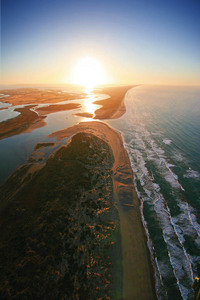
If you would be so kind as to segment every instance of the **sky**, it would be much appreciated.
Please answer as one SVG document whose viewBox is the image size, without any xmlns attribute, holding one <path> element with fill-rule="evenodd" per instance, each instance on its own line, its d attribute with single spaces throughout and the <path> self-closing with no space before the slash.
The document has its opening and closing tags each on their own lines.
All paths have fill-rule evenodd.
<svg viewBox="0 0 200 300">
<path fill-rule="evenodd" d="M 1 0 L 1 84 L 56 84 L 71 83 L 71 76 L 74 66 L 82 57 L 89 56 L 97 60 L 101 65 L 106 75 L 105 84 L 159 84 L 182 85 L 200 85 L 200 0 L 194 0 L 125 0 L 121 1 L 115 0 L 34 0 L 30 1 L 24 0 Z"/>
</svg>

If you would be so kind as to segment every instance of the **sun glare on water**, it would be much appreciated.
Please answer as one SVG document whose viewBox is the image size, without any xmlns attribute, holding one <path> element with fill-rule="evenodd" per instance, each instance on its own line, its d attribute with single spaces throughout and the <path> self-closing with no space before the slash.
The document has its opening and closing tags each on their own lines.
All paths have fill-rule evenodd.
<svg viewBox="0 0 200 300">
<path fill-rule="evenodd" d="M 102 68 L 100 63 L 95 59 L 91 57 L 88 56 L 83 58 L 76 64 L 72 77 L 72 80 L 74 84 L 81 85 L 85 87 L 85 92 L 89 92 L 96 86 L 104 83 L 105 81 L 105 75 Z"/>
</svg>

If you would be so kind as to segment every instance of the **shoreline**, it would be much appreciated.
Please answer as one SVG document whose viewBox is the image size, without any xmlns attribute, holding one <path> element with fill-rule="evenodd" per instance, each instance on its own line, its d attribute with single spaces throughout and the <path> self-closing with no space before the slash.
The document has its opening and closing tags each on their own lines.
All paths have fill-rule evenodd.
<svg viewBox="0 0 200 300">
<path fill-rule="evenodd" d="M 120 221 L 122 248 L 122 255 L 123 259 L 122 263 L 123 269 L 123 299 L 156 299 L 153 269 L 147 244 L 147 239 L 141 218 L 140 205 L 133 181 L 133 174 L 128 155 L 126 150 L 124 147 L 121 135 L 105 123 L 96 121 L 92 122 L 83 122 L 63 130 L 55 132 L 49 135 L 51 137 L 55 137 L 59 140 L 71 136 L 80 132 L 90 133 L 102 139 L 108 143 L 112 150 L 115 159 L 112 170 L 113 170 L 113 177 L 114 199 L 118 208 Z"/>
</svg>

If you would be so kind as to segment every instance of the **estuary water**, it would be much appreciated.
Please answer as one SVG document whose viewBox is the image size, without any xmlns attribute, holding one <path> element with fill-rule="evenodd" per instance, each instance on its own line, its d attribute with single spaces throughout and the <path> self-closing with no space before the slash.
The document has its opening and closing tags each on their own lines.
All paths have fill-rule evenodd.
<svg viewBox="0 0 200 300">
<path fill-rule="evenodd" d="M 200 89 L 193 88 L 155 87 L 141 86 L 132 89 L 127 94 L 125 100 L 127 111 L 120 119 L 107 121 L 111 126 L 122 133 L 125 146 L 128 151 L 132 166 L 136 188 L 141 204 L 141 212 L 148 240 L 148 244 L 154 266 L 157 292 L 159 299 L 193 299 L 192 283 L 195 276 L 200 276 L 200 148 Z"/>
<path fill-rule="evenodd" d="M 105 95 L 99 94 L 92 95 L 88 94 L 88 97 L 81 99 L 76 99 L 71 101 L 61 102 L 55 104 L 76 103 L 80 103 L 82 107 L 80 108 L 66 111 L 62 111 L 54 113 L 49 114 L 45 119 L 45 126 L 34 130 L 28 133 L 24 133 L 6 138 L 0 140 L 0 184 L 6 181 L 6 180 L 12 173 L 16 168 L 25 163 L 26 163 L 31 154 L 34 150 L 35 145 L 38 143 L 48 143 L 57 142 L 56 138 L 50 138 L 47 136 L 53 132 L 75 125 L 80 122 L 85 121 L 92 121 L 93 119 L 76 116 L 76 113 L 85 112 L 85 111 L 91 114 L 100 106 L 91 103 L 97 100 L 102 100 L 108 97 Z M 0 122 L 10 119 L 14 118 L 20 114 L 13 109 L 24 107 L 24 105 L 20 105 L 14 106 L 9 107 L 9 104 L 0 102 L 0 108 L 6 108 L 0 111 Z M 43 150 L 39 152 L 47 152 L 51 153 L 52 149 L 45 149 L 48 151 Z M 39 106 L 45 106 L 49 104 L 39 104 L 36 104 Z M 71 92 L 70 88 L 67 92 Z"/>
</svg>

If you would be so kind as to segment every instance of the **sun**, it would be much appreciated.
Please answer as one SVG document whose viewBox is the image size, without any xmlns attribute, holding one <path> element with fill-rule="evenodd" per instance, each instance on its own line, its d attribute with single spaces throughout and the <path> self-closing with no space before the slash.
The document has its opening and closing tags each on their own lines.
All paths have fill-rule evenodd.
<svg viewBox="0 0 200 300">
<path fill-rule="evenodd" d="M 101 64 L 95 59 L 91 57 L 87 56 L 78 61 L 74 69 L 72 76 L 72 83 L 84 86 L 86 91 L 88 92 L 90 91 L 96 86 L 104 83 L 106 79 Z"/>
</svg>

